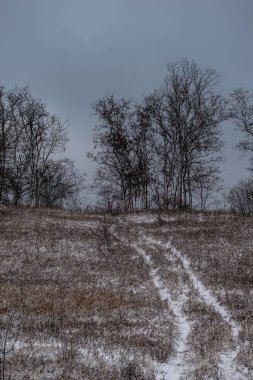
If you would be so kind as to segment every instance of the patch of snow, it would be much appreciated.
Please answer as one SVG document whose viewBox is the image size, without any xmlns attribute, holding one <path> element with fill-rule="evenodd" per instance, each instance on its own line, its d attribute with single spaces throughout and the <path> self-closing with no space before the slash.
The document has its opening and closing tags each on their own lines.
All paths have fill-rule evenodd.
<svg viewBox="0 0 253 380">
<path fill-rule="evenodd" d="M 152 244 L 156 244 L 161 246 L 170 250 L 175 257 L 180 260 L 188 275 L 195 289 L 199 292 L 200 296 L 204 301 L 208 305 L 212 307 L 219 314 L 220 314 L 224 321 L 228 323 L 231 328 L 233 339 L 236 346 L 234 349 L 224 352 L 220 354 L 220 365 L 221 371 L 223 375 L 225 380 L 243 380 L 247 378 L 238 369 L 236 365 L 236 359 L 239 352 L 238 336 L 240 329 L 238 325 L 231 317 L 230 313 L 224 306 L 220 304 L 216 298 L 212 293 L 193 272 L 191 268 L 191 264 L 190 260 L 173 246 L 172 246 L 171 242 L 165 243 L 146 236 L 142 236 L 146 241 Z"/>
<path fill-rule="evenodd" d="M 169 307 L 172 311 L 176 318 L 176 322 L 178 326 L 178 330 L 177 351 L 176 355 L 170 359 L 167 363 L 155 363 L 155 375 L 157 380 L 181 380 L 184 376 L 184 364 L 185 362 L 184 357 L 186 350 L 186 345 L 187 337 L 190 331 L 190 325 L 186 318 L 182 312 L 183 302 L 183 298 L 174 301 L 171 296 L 169 289 L 165 286 L 160 277 L 157 273 L 158 268 L 154 268 L 154 265 L 150 256 L 143 249 L 139 247 L 135 243 L 134 247 L 137 251 L 144 259 L 146 263 L 150 266 L 150 276 L 153 283 L 157 290 L 162 301 L 167 301 Z"/>
<path fill-rule="evenodd" d="M 149 223 L 153 223 L 157 221 L 157 216 L 155 215 L 127 215 L 126 218 L 126 220 L 134 223 L 142 223 L 144 224 Z"/>
<path fill-rule="evenodd" d="M 171 250 L 171 251 L 182 263 L 193 284 L 194 288 L 198 291 L 201 297 L 206 303 L 208 305 L 214 308 L 215 311 L 222 316 L 223 320 L 227 322 L 231 326 L 233 337 L 237 339 L 239 332 L 239 327 L 235 321 L 233 321 L 227 309 L 219 303 L 215 296 L 212 293 L 193 272 L 191 268 L 191 264 L 189 259 L 187 258 L 179 251 L 169 242 L 165 244 L 160 241 L 155 240 L 151 238 L 146 238 L 150 243 L 162 245 L 163 247 Z"/>
</svg>

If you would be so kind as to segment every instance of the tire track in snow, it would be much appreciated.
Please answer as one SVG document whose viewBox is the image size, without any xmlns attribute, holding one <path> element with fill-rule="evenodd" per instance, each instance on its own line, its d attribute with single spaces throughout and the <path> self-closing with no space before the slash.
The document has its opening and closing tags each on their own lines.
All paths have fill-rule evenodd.
<svg viewBox="0 0 253 380">
<path fill-rule="evenodd" d="M 177 351 L 175 356 L 174 356 L 166 363 L 157 363 L 155 371 L 157 380 L 181 380 L 186 378 L 184 374 L 186 369 L 185 364 L 184 356 L 186 351 L 186 343 L 188 334 L 190 331 L 190 325 L 186 318 L 182 313 L 183 299 L 179 299 L 176 301 L 172 299 L 169 289 L 165 285 L 161 279 L 157 272 L 159 268 L 155 268 L 151 258 L 144 249 L 140 248 L 137 244 L 133 244 L 134 249 L 141 255 L 150 268 L 150 276 L 153 283 L 157 290 L 162 301 L 167 301 L 169 306 L 176 318 L 176 323 L 178 327 Z"/>
<path fill-rule="evenodd" d="M 189 259 L 187 258 L 170 243 L 172 242 L 165 243 L 143 235 L 143 240 L 151 244 L 159 245 L 164 248 L 170 250 L 175 257 L 181 261 L 185 270 L 193 284 L 194 288 L 198 290 L 200 296 L 206 304 L 214 308 L 217 313 L 220 314 L 224 321 L 227 322 L 231 329 L 233 340 L 236 345 L 235 349 L 226 351 L 220 354 L 220 365 L 222 372 L 226 379 L 231 380 L 243 380 L 247 379 L 246 375 L 239 372 L 236 366 L 235 360 L 239 352 L 238 337 L 240 329 L 237 323 L 232 319 L 230 314 L 228 310 L 224 306 L 220 304 L 216 298 L 212 293 L 193 272 L 190 266 L 191 263 Z"/>
</svg>

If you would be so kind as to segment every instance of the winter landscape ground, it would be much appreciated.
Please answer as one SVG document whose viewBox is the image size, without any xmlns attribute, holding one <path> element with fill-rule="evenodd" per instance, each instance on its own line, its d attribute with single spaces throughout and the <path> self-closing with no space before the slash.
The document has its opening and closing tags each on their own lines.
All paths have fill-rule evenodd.
<svg viewBox="0 0 253 380">
<path fill-rule="evenodd" d="M 158 218 L 156 214 L 130 214 L 122 216 L 76 214 L 57 210 L 40 210 L 1 208 L 0 235 L 1 274 L 0 279 L 0 316 L 1 330 L 0 341 L 1 379 L 37 379 L 138 380 L 216 379 L 233 380 L 253 379 L 253 227 L 252 218 L 240 217 L 226 213 L 175 213 L 165 214 Z"/>
</svg>

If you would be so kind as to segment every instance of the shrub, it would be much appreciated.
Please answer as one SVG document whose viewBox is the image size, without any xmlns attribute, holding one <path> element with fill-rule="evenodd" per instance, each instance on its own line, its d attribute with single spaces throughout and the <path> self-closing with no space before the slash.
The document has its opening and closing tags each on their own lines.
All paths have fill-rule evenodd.
<svg viewBox="0 0 253 380">
<path fill-rule="evenodd" d="M 253 212 L 253 178 L 249 178 L 251 179 L 242 180 L 230 190 L 230 191 L 227 198 L 231 209 L 231 211 L 244 215 L 251 215 Z"/>
</svg>

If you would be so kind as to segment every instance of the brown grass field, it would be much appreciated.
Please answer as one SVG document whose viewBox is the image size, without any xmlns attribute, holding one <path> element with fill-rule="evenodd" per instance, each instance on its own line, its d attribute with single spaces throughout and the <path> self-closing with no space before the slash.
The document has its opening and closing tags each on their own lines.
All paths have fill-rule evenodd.
<svg viewBox="0 0 253 380">
<path fill-rule="evenodd" d="M 240 380 L 253 378 L 253 219 L 224 213 L 178 213 L 162 215 L 162 223 L 158 223 L 156 214 L 141 214 L 120 216 L 75 214 L 60 210 L 39 210 L 0 208 L 0 328 L 0 380 L 11 379 L 85 379 L 89 380 L 214 379 Z"/>
</svg>

